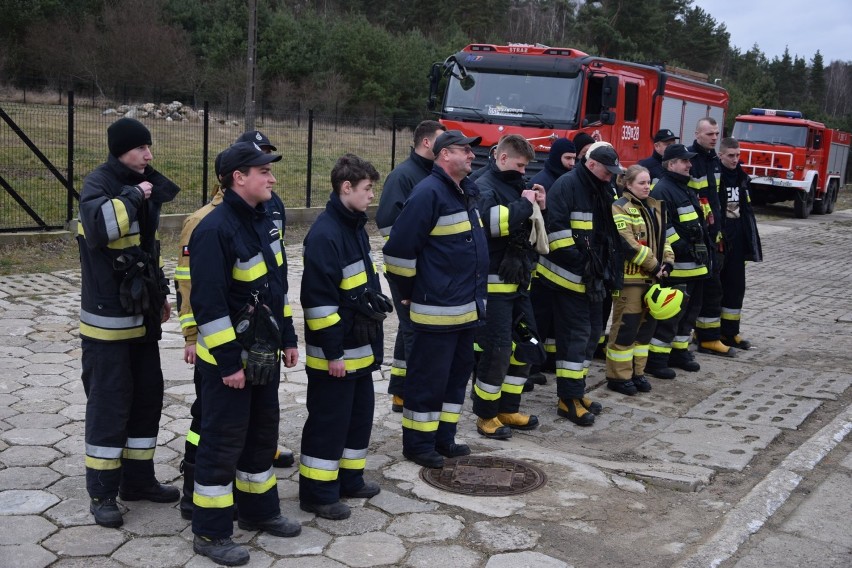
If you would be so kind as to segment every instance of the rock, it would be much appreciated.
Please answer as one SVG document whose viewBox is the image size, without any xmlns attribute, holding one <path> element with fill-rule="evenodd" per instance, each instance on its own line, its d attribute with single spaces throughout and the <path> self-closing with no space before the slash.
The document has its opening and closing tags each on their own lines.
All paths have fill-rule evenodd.
<svg viewBox="0 0 852 568">
<path fill-rule="evenodd" d="M 146 112 L 149 113 L 153 112 L 156 108 L 156 105 L 153 103 L 144 103 L 140 108 Z"/>
<path fill-rule="evenodd" d="M 121 114 L 123 114 L 127 112 L 131 108 L 127 105 L 121 105 L 117 108 L 117 112 Z"/>
<path fill-rule="evenodd" d="M 130 108 L 125 112 L 124 117 L 129 118 L 134 118 L 134 120 L 137 116 L 137 110 L 135 107 L 131 107 L 133 108 Z"/>
<path fill-rule="evenodd" d="M 113 115 L 117 114 L 117 113 L 116 109 L 110 108 L 109 108 L 104 111 L 103 111 L 102 115 Z"/>
</svg>

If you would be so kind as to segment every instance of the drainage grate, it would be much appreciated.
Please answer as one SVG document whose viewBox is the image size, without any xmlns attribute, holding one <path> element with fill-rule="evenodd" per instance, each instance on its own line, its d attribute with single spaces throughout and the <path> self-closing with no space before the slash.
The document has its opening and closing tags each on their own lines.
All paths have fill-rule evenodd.
<svg viewBox="0 0 852 568">
<path fill-rule="evenodd" d="M 541 469 L 518 460 L 486 456 L 469 456 L 445 461 L 443 469 L 433 469 L 425 468 L 421 470 L 420 477 L 427 483 L 437 488 L 452 492 L 475 496 L 502 496 L 515 495 L 530 492 L 544 485 L 547 479 L 546 475 Z"/>
</svg>

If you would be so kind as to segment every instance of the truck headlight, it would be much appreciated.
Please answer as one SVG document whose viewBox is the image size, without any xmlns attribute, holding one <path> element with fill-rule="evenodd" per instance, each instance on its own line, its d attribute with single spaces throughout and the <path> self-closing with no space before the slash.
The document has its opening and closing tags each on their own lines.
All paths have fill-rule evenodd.
<svg viewBox="0 0 852 568">
<path fill-rule="evenodd" d="M 786 177 L 788 180 L 792 180 L 794 177 L 794 172 L 792 171 L 787 171 L 786 173 Z"/>
</svg>

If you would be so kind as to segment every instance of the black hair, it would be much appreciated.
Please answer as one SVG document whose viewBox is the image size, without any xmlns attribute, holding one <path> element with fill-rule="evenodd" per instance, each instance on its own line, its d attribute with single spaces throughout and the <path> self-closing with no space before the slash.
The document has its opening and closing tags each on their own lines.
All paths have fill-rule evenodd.
<svg viewBox="0 0 852 568">
<path fill-rule="evenodd" d="M 420 122 L 416 128 L 413 136 L 414 146 L 416 147 L 421 143 L 424 138 L 429 137 L 440 131 L 446 131 L 446 127 L 437 121 L 431 120 L 425 120 Z"/>
<path fill-rule="evenodd" d="M 362 180 L 369 179 L 374 182 L 378 181 L 380 174 L 371 163 L 351 153 L 347 153 L 339 158 L 336 163 L 331 172 L 331 182 L 334 193 L 340 194 L 341 187 L 344 181 L 349 181 L 353 186 Z"/>
<path fill-rule="evenodd" d="M 240 171 L 242 174 L 247 175 L 250 169 L 250 166 L 240 166 L 235 170 L 223 175 L 220 180 L 220 186 L 223 188 L 228 189 L 232 188 L 234 179 L 233 176 L 235 171 Z"/>
</svg>

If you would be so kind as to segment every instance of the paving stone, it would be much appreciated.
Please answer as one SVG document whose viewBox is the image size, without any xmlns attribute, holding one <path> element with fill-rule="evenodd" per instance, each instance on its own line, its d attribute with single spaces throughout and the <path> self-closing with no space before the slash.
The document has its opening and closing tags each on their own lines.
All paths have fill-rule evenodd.
<svg viewBox="0 0 852 568">
<path fill-rule="evenodd" d="M 846 390 L 852 383 L 852 375 L 834 372 L 818 372 L 811 369 L 785 368 L 763 368 L 741 383 L 740 387 L 744 389 L 760 389 L 789 395 L 834 400 Z"/>
<path fill-rule="evenodd" d="M 25 360 L 33 364 L 44 364 L 65 363 L 71 360 L 71 357 L 65 353 L 44 353 L 39 352 L 26 356 Z"/>
<path fill-rule="evenodd" d="M 13 489 L 20 489 L 24 490 L 35 489 L 43 489 L 53 484 L 56 480 L 60 478 L 60 474 L 50 468 L 41 466 L 35 466 L 33 467 L 10 467 L 0 471 L 0 490 Z"/>
<path fill-rule="evenodd" d="M 0 515 L 22 515 L 39 514 L 58 502 L 59 498 L 52 494 L 44 491 L 36 490 L 9 490 L 5 491 L 0 491 Z"/>
<path fill-rule="evenodd" d="M 0 393 L 5 394 L 16 392 L 25 386 L 23 383 L 11 379 L 6 376 L 0 378 Z"/>
<path fill-rule="evenodd" d="M 85 441 L 83 435 L 70 435 L 54 445 L 54 448 L 67 455 L 85 456 Z"/>
<path fill-rule="evenodd" d="M 4 371 L 15 369 L 19 369 L 27 366 L 28 365 L 27 361 L 21 358 L 13 357 L 0 357 L 0 371 Z"/>
<path fill-rule="evenodd" d="M 83 436 L 85 432 L 85 423 L 83 419 L 78 421 L 70 422 L 57 429 L 68 436 Z"/>
<path fill-rule="evenodd" d="M 755 388 L 720 389 L 688 411 L 685 417 L 722 421 L 728 423 L 756 424 L 791 429 L 795 429 L 821 404 L 820 400 L 789 396 Z"/>
<path fill-rule="evenodd" d="M 140 568 L 163 568 L 175 566 L 182 566 L 194 555 L 191 545 L 187 544 L 185 540 L 177 536 L 170 537 L 149 537 L 133 539 L 122 546 L 113 554 L 113 558 L 128 565 Z"/>
<path fill-rule="evenodd" d="M 358 568 L 384 565 L 388 564 L 395 565 L 405 556 L 406 550 L 401 540 L 397 537 L 382 533 L 373 532 L 361 535 L 340 537 L 334 540 L 327 550 L 326 555 L 349 566 Z"/>
<path fill-rule="evenodd" d="M 71 421 L 67 417 L 55 414 L 31 413 L 20 413 L 15 416 L 5 419 L 6 422 L 17 428 L 56 428 Z"/>
<path fill-rule="evenodd" d="M 11 406 L 17 411 L 23 413 L 33 412 L 34 413 L 57 413 L 67 406 L 69 404 L 62 400 L 55 399 L 39 400 L 30 400 L 24 399 Z"/>
<path fill-rule="evenodd" d="M 501 552 L 530 549 L 535 547 L 541 535 L 536 532 L 510 524 L 501 522 L 481 521 L 474 524 L 471 536 L 472 541 L 492 552 Z"/>
<path fill-rule="evenodd" d="M 27 445 L 46 446 L 53 445 L 67 436 L 60 431 L 43 428 L 13 428 L 0 435 L 7 443 L 18 445 Z"/>
<path fill-rule="evenodd" d="M 93 525 L 94 521 L 93 517 L 89 510 L 90 502 L 87 494 L 85 498 L 71 499 L 65 499 L 55 506 L 44 512 L 45 516 L 59 526 L 64 527 L 84 525 Z"/>
<path fill-rule="evenodd" d="M 768 445 L 780 432 L 778 428 L 766 426 L 738 424 L 728 424 L 716 421 L 700 420 L 684 418 L 679 420 L 637 448 L 638 454 L 651 458 L 741 471 L 761 449 L 765 449 Z"/>
<path fill-rule="evenodd" d="M 561 560 L 536 552 L 525 551 L 514 553 L 500 554 L 490 557 L 484 568 L 515 568 L 524 567 L 547 568 L 569 568 L 569 565 Z"/>
<path fill-rule="evenodd" d="M 849 512 L 852 508 L 852 477 L 845 473 L 831 473 L 826 480 L 818 486 L 790 516 L 782 526 L 782 530 L 819 541 L 840 545 L 852 550 L 852 533 L 849 529 Z"/>
<path fill-rule="evenodd" d="M 104 557 L 84 557 L 82 558 L 70 558 L 62 559 L 51 565 L 51 568 L 126 568 L 125 566 L 110 558 Z"/>
<path fill-rule="evenodd" d="M 23 358 L 33 354 L 34 352 L 29 349 L 21 347 L 10 346 L 0 345 L 0 358 Z"/>
<path fill-rule="evenodd" d="M 179 512 L 170 504 L 153 503 L 146 501 L 135 501 L 133 502 L 123 502 L 129 511 L 124 515 L 124 524 L 122 528 L 129 533 L 138 536 L 167 536 L 176 535 L 185 529 L 190 522 L 181 518 Z"/>
<path fill-rule="evenodd" d="M 37 544 L 25 544 L 23 545 L 0 546 L 0 557 L 5 566 L 20 568 L 42 568 L 48 566 L 56 559 L 55 555 L 49 552 Z"/>
<path fill-rule="evenodd" d="M 61 556 L 98 556 L 109 555 L 125 542 L 129 537 L 122 531 L 101 527 L 96 525 L 62 528 L 42 543 L 43 547 Z"/>
<path fill-rule="evenodd" d="M 352 509 L 352 514 L 348 519 L 340 520 L 331 520 L 319 518 L 316 519 L 318 528 L 333 535 L 353 535 L 362 534 L 368 532 L 379 531 L 385 527 L 389 521 L 389 516 L 372 509 L 366 509 L 362 507 L 357 507 Z"/>
<path fill-rule="evenodd" d="M 44 518 L 37 516 L 21 516 L 17 515 L 0 517 L 0 545 L 27 544 L 36 544 L 51 534 L 57 531 L 57 527 Z"/>
<path fill-rule="evenodd" d="M 732 568 L 765 568 L 769 566 L 776 568 L 795 568 L 812 565 L 816 563 L 822 568 L 848 568 L 850 564 L 850 551 L 845 547 L 830 543 L 822 542 L 787 534 L 770 535 L 743 555 Z"/>
<path fill-rule="evenodd" d="M 83 471 L 73 476 L 66 476 L 50 486 L 47 490 L 64 500 L 73 499 L 83 499 L 88 501 L 89 497 L 86 488 L 85 467 Z M 82 456 L 72 458 L 80 463 L 84 464 Z"/>
<path fill-rule="evenodd" d="M 301 534 L 294 538 L 284 538 L 272 536 L 265 533 L 260 533 L 256 539 L 256 545 L 260 548 L 273 554 L 280 556 L 295 556 L 318 555 L 322 554 L 324 549 L 333 538 L 326 533 L 315 528 L 303 526 Z"/>
<path fill-rule="evenodd" d="M 464 526 L 462 522 L 448 515 L 425 513 L 414 513 L 396 517 L 387 529 L 388 533 L 401 536 L 412 542 L 430 542 L 454 538 L 463 530 Z"/>
<path fill-rule="evenodd" d="M 0 453 L 0 463 L 8 467 L 21 466 L 21 467 L 34 466 L 45 466 L 49 465 L 62 455 L 54 449 L 49 447 L 33 446 L 12 446 Z"/>
<path fill-rule="evenodd" d="M 71 404 L 59 411 L 59 415 L 60 414 L 74 421 L 85 421 L 86 405 L 84 404 Z"/>
<path fill-rule="evenodd" d="M 383 510 L 392 515 L 397 515 L 405 513 L 424 512 L 435 511 L 439 506 L 435 503 L 425 502 L 409 498 L 387 490 L 383 488 L 381 492 L 370 500 L 370 504 Z"/>
<path fill-rule="evenodd" d="M 35 352 L 67 353 L 73 350 L 74 346 L 65 341 L 60 342 L 58 341 L 33 341 L 27 348 Z"/>
<path fill-rule="evenodd" d="M 443 566 L 455 568 L 474 568 L 482 566 L 483 559 L 481 555 L 475 551 L 458 545 L 441 546 L 437 545 L 424 545 L 413 549 L 406 560 L 404 566 L 411 568 L 433 568 L 437 566 Z"/>
<path fill-rule="evenodd" d="M 18 380 L 22 383 L 29 386 L 48 387 L 60 387 L 72 380 L 63 374 L 49 374 L 51 375 L 41 374 L 27 373 L 25 377 Z"/>
<path fill-rule="evenodd" d="M 852 452 L 850 452 L 843 460 L 840 464 L 843 467 L 850 469 L 852 469 Z"/>
<path fill-rule="evenodd" d="M 248 563 L 244 565 L 248 568 L 269 568 L 276 561 L 273 557 L 250 546 L 250 559 Z M 201 555 L 196 555 L 192 559 L 183 566 L 183 568 L 210 568 L 220 566 L 208 558 Z"/>
</svg>

